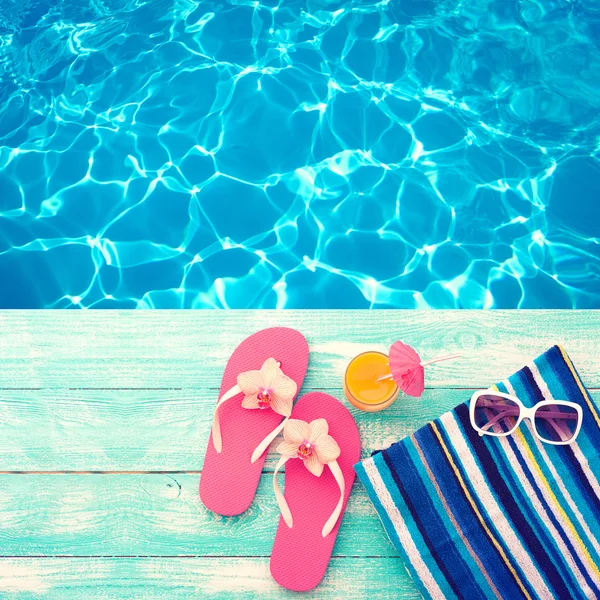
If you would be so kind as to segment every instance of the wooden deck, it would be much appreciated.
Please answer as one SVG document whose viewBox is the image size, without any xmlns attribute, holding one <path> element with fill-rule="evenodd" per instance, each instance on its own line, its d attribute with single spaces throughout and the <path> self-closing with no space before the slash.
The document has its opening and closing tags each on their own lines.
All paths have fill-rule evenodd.
<svg viewBox="0 0 600 600">
<path fill-rule="evenodd" d="M 362 434 L 364 456 L 395 441 L 469 397 L 469 389 L 485 387 L 512 372 L 556 342 L 563 344 L 596 399 L 600 401 L 600 312 L 590 311 L 483 312 L 473 311 L 334 311 L 138 312 L 0 311 L 0 599 L 218 598 L 275 598 L 300 597 L 279 588 L 269 576 L 268 561 L 278 517 L 270 481 L 274 461 L 268 458 L 255 502 L 245 514 L 234 518 L 219 517 L 206 510 L 198 499 L 198 484 L 220 377 L 229 354 L 247 334 L 275 324 L 295 327 L 306 335 L 311 349 L 310 368 L 302 392 L 320 388 L 342 399 L 341 378 L 348 360 L 365 349 L 386 349 L 397 339 L 413 344 L 425 358 L 460 349 L 464 358 L 430 368 L 422 399 L 400 398 L 392 408 L 374 415 L 353 410 Z M 325 581 L 305 598 L 420 598 L 384 531 L 360 484 L 356 482 Z"/>
</svg>

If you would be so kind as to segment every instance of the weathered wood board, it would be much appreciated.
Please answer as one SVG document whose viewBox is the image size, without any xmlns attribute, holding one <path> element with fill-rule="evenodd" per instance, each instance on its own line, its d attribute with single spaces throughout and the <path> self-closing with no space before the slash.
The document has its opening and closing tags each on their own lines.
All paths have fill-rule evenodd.
<svg viewBox="0 0 600 600">
<path fill-rule="evenodd" d="M 230 352 L 246 335 L 264 327 L 280 325 L 297 328 L 306 335 L 311 349 L 310 368 L 302 391 L 322 389 L 342 399 L 342 374 L 349 359 L 368 348 L 384 350 L 398 338 L 415 346 L 424 358 L 459 350 L 463 358 L 428 370 L 425 394 L 420 399 L 402 398 L 381 414 L 365 414 L 351 408 L 360 428 L 364 456 L 401 438 L 469 397 L 472 389 L 483 388 L 507 376 L 556 342 L 564 345 L 596 399 L 600 399 L 600 312 L 596 311 L 319 311 L 139 312 L 0 311 L 0 598 L 17 599 L 228 598 L 297 598 L 276 585 L 269 576 L 268 561 L 278 516 L 270 485 L 274 460 L 268 457 L 254 504 L 245 514 L 234 518 L 217 517 L 202 506 L 197 491 L 211 418 L 222 371 Z M 415 587 L 386 536 L 362 486 L 356 482 L 325 581 L 305 598 L 420 598 Z"/>
</svg>

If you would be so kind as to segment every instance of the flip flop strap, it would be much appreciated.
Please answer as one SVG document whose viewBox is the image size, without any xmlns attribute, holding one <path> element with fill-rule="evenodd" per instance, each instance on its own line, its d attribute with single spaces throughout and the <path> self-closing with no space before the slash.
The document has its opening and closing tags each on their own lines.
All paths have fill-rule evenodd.
<svg viewBox="0 0 600 600">
<path fill-rule="evenodd" d="M 343 474 L 336 459 L 333 462 L 327 463 L 337 483 L 340 490 L 340 498 L 334 510 L 322 529 L 322 537 L 326 537 L 334 528 L 341 514 L 344 502 L 345 488 L 345 482 Z M 293 525 L 293 520 L 291 512 L 283 494 L 280 489 L 277 477 L 279 470 L 291 457 L 282 456 L 275 468 L 273 482 L 273 487 L 277 502 L 284 522 L 291 528 Z"/>
<path fill-rule="evenodd" d="M 243 392 L 238 384 L 229 389 L 218 401 L 213 415 L 212 436 L 213 445 L 217 453 L 222 452 L 222 439 L 219 418 L 219 408 L 228 400 Z"/>
<path fill-rule="evenodd" d="M 283 429 L 286 423 L 290 417 L 286 416 L 283 420 L 271 433 L 267 435 L 254 451 L 251 457 L 251 464 L 255 463 L 258 459 L 266 450 L 271 443 Z"/>
<path fill-rule="evenodd" d="M 281 457 L 274 470 L 273 487 L 277 502 L 284 522 L 291 528 L 293 524 L 293 519 L 288 505 L 279 486 L 277 476 L 279 469 L 292 457 L 281 456 Z"/>
<path fill-rule="evenodd" d="M 345 482 L 343 474 L 336 459 L 333 462 L 327 463 L 337 483 L 340 490 L 340 497 L 336 506 L 332 514 L 324 526 L 322 532 L 322 536 L 325 537 L 330 533 L 335 526 L 341 514 L 344 502 L 345 488 Z"/>
<path fill-rule="evenodd" d="M 219 408 L 228 400 L 243 392 L 240 386 L 236 384 L 221 397 L 217 403 L 213 416 L 212 435 L 213 446 L 218 454 L 222 451 L 222 440 L 219 417 Z M 255 463 L 264 452 L 270 444 L 282 430 L 289 417 L 285 417 L 283 421 L 270 433 L 263 439 L 254 451 L 251 458 L 251 464 Z"/>
</svg>

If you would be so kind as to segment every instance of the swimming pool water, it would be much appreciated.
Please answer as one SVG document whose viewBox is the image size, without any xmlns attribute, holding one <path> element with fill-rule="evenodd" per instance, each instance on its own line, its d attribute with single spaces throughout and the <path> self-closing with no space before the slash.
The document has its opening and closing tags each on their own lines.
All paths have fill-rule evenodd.
<svg viewBox="0 0 600 600">
<path fill-rule="evenodd" d="M 196 308 L 493 307 L 600 307 L 600 4 L 597 0 L 279 1 L 200 2 L 188 0 L 3 0 L 0 7 L 0 307 Z"/>
</svg>

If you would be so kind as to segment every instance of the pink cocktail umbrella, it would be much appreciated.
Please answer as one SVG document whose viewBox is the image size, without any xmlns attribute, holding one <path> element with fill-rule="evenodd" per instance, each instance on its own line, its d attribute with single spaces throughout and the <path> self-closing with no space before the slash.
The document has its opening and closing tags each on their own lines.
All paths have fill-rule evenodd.
<svg viewBox="0 0 600 600">
<path fill-rule="evenodd" d="M 390 346 L 389 359 L 390 374 L 379 378 L 381 380 L 393 378 L 401 390 L 408 395 L 415 397 L 420 397 L 424 390 L 424 382 L 425 378 L 424 367 L 430 364 L 459 357 L 461 354 L 453 354 L 440 357 L 423 362 L 417 352 L 411 347 L 399 341 Z"/>
</svg>

